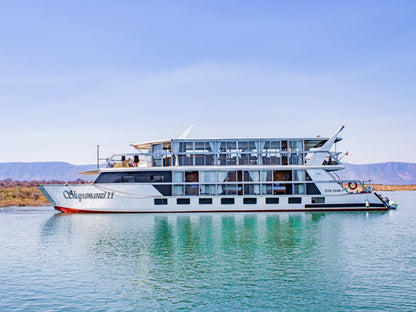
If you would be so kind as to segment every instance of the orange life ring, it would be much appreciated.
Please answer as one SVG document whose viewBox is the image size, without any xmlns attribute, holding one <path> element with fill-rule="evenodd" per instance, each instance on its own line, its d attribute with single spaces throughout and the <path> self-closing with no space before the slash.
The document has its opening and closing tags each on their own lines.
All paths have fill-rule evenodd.
<svg viewBox="0 0 416 312">
<path fill-rule="evenodd" d="M 355 190 L 357 187 L 358 186 L 356 182 L 350 182 L 349 181 L 348 186 L 351 190 Z"/>
</svg>

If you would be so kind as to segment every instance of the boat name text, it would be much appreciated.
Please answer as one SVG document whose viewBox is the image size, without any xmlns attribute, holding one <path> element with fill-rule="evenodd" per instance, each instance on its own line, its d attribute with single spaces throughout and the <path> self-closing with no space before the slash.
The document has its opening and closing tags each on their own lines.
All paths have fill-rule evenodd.
<svg viewBox="0 0 416 312">
<path fill-rule="evenodd" d="M 77 199 L 81 202 L 84 199 L 113 199 L 114 193 L 115 192 L 111 192 L 91 193 L 77 193 L 76 191 L 70 190 L 68 191 L 66 190 L 62 192 L 65 199 Z"/>
</svg>

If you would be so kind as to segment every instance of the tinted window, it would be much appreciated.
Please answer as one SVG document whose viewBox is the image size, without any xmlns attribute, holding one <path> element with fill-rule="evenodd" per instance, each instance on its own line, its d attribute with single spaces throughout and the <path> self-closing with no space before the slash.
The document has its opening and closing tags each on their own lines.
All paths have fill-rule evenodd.
<svg viewBox="0 0 416 312">
<path fill-rule="evenodd" d="M 221 204 L 224 205 L 230 204 L 234 204 L 234 198 L 221 198 Z"/>
<path fill-rule="evenodd" d="M 266 204 L 279 204 L 279 198 L 266 198 Z"/>
<path fill-rule="evenodd" d="M 171 196 L 172 194 L 172 190 L 171 185 L 166 185 L 160 184 L 162 185 L 157 185 L 153 184 L 154 187 L 164 196 Z"/>
<path fill-rule="evenodd" d="M 204 205 L 208 204 L 212 204 L 212 198 L 199 198 L 199 204 Z"/>
<path fill-rule="evenodd" d="M 167 199 L 165 198 L 155 198 L 154 200 L 154 204 L 157 205 L 167 205 Z"/>
<path fill-rule="evenodd" d="M 315 204 L 318 203 L 325 203 L 325 197 L 312 197 L 311 199 L 311 203 Z"/>
<path fill-rule="evenodd" d="M 302 198 L 300 197 L 292 197 L 288 199 L 288 203 L 291 204 L 300 204 L 302 202 Z"/>
<path fill-rule="evenodd" d="M 97 179 L 96 179 L 95 183 L 139 183 L 162 182 L 172 182 L 172 173 L 169 171 L 138 171 L 136 172 L 107 172 L 101 173 Z"/>
<path fill-rule="evenodd" d="M 135 180 L 134 176 L 130 175 L 123 175 L 122 178 L 122 182 L 125 183 L 134 183 L 135 181 Z"/>
<path fill-rule="evenodd" d="M 308 183 L 306 184 L 307 194 L 312 195 L 320 195 L 321 193 L 317 187 L 316 187 L 315 183 Z"/>
<path fill-rule="evenodd" d="M 178 198 L 177 201 L 177 205 L 189 205 L 190 203 L 190 199 L 188 198 Z"/>
<path fill-rule="evenodd" d="M 244 204 L 255 204 L 257 203 L 257 199 L 255 198 L 244 198 L 243 201 Z"/>
</svg>

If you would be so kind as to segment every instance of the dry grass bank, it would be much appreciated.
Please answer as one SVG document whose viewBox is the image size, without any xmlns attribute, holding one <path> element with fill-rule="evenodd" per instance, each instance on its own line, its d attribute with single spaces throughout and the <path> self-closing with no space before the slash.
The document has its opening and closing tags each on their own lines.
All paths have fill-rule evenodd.
<svg viewBox="0 0 416 312">
<path fill-rule="evenodd" d="M 37 187 L 33 187 L 16 186 L 18 187 L 4 188 L 0 188 L 0 207 L 19 206 L 40 206 L 49 205 L 48 201 L 43 195 Z"/>
<path fill-rule="evenodd" d="M 416 184 L 410 185 L 389 185 L 373 184 L 372 186 L 374 191 L 416 191 Z"/>
<path fill-rule="evenodd" d="M 42 206 L 49 205 L 48 201 L 43 195 L 36 185 L 45 184 L 62 184 L 67 183 L 62 181 L 14 181 L 9 179 L 0 181 L 0 207 L 19 206 Z M 81 184 L 88 182 L 81 180 L 77 180 L 68 182 L 68 183 Z"/>
</svg>

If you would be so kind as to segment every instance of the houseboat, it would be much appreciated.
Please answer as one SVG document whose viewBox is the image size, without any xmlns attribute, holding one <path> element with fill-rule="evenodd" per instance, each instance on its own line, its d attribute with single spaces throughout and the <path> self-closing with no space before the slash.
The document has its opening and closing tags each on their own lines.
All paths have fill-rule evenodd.
<svg viewBox="0 0 416 312">
<path fill-rule="evenodd" d="M 361 210 L 385 210 L 397 208 L 397 203 L 371 190 L 366 182 L 351 180 L 340 180 L 338 172 L 344 168 L 341 162 L 342 153 L 334 151 L 334 145 L 342 139 L 338 136 L 344 125 L 330 137 L 282 138 L 198 139 L 188 139 L 186 135 L 173 139 L 131 144 L 137 151 L 129 154 L 115 154 L 108 158 L 105 165 L 100 169 L 83 172 L 85 174 L 97 174 L 95 180 L 90 184 L 42 185 L 38 187 L 54 207 L 62 212 L 129 213 L 230 212 L 281 211 L 338 211 Z"/>
</svg>

